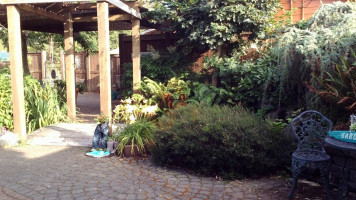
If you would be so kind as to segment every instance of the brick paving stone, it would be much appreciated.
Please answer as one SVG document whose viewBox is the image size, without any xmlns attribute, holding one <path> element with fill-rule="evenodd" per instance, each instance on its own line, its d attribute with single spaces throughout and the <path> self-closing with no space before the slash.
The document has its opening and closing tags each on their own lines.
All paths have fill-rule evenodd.
<svg viewBox="0 0 356 200">
<path fill-rule="evenodd" d="M 0 182 L 0 199 L 22 199 L 26 200 L 31 199 L 117 199 L 121 200 L 132 199 L 152 199 L 156 200 L 163 199 L 193 199 L 197 200 L 214 199 L 244 199 L 283 200 L 291 187 L 288 180 L 272 178 L 250 179 L 251 180 L 223 182 L 209 177 L 200 177 L 180 170 L 178 171 L 157 166 L 148 159 L 142 159 L 111 157 L 96 159 L 84 156 L 89 147 L 41 146 L 24 146 L 4 149 L 0 149 L 0 161 L 1 165 Z M 319 192 L 315 194 L 309 194 L 303 190 L 303 184 L 298 184 L 295 199 L 323 199 Z M 324 191 L 322 187 L 316 185 L 314 190 Z"/>
</svg>

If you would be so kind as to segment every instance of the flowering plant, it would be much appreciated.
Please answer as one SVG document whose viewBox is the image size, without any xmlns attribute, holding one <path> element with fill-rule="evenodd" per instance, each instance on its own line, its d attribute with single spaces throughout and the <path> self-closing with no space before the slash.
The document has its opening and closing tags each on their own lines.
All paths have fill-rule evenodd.
<svg viewBox="0 0 356 200">
<path fill-rule="evenodd" d="M 131 124 L 135 122 L 140 119 L 152 120 L 157 116 L 156 112 L 159 110 L 157 105 L 149 105 L 147 100 L 141 95 L 135 93 L 132 97 L 124 100 L 121 100 L 119 105 L 115 107 L 114 113 L 115 111 L 114 120 L 115 120 L 126 123 Z"/>
<path fill-rule="evenodd" d="M 106 116 L 101 112 L 99 116 L 96 118 L 93 119 L 99 124 L 104 123 L 109 121 L 109 118 Z"/>
</svg>

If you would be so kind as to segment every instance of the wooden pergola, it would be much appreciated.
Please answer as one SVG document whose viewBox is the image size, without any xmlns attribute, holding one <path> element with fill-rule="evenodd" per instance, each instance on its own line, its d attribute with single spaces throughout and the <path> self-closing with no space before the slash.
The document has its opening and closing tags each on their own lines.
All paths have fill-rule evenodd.
<svg viewBox="0 0 356 200">
<path fill-rule="evenodd" d="M 111 82 L 110 51 L 109 30 L 132 30 L 133 62 L 133 81 L 135 90 L 141 78 L 140 59 L 140 36 L 139 34 L 141 17 L 138 3 L 134 1 L 108 0 L 4 0 L 0 0 L 0 23 L 8 28 L 9 36 L 10 65 L 14 123 L 14 131 L 21 139 L 26 139 L 26 127 L 24 97 L 23 68 L 23 53 L 22 48 L 21 31 L 26 30 L 64 34 L 65 46 L 65 59 L 66 67 L 65 74 L 67 94 L 68 117 L 73 120 L 76 120 L 75 92 L 74 42 L 73 33 L 81 31 L 98 31 L 99 41 L 100 94 L 100 108 L 103 113 L 111 119 L 112 108 L 111 105 Z"/>
</svg>

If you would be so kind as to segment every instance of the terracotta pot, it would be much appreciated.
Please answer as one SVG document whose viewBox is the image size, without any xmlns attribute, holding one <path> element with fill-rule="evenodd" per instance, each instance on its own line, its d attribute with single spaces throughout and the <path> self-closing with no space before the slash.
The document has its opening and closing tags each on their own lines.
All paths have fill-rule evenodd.
<svg viewBox="0 0 356 200">
<path fill-rule="evenodd" d="M 124 148 L 123 153 L 125 157 L 131 157 L 138 156 L 142 155 L 140 154 L 136 145 L 134 145 L 134 150 L 133 154 L 131 151 L 132 149 L 132 145 L 126 145 Z"/>
</svg>

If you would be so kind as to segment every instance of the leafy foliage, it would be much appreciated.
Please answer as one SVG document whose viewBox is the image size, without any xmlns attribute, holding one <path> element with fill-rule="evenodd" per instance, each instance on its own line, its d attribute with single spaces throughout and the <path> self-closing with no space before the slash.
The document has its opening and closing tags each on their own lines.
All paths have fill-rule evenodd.
<svg viewBox="0 0 356 200">
<path fill-rule="evenodd" d="M 123 154 L 124 147 L 127 145 L 132 145 L 131 153 L 134 154 L 134 145 L 137 145 L 138 152 L 144 154 L 146 151 L 146 147 L 149 147 L 155 145 L 154 136 L 153 138 L 153 133 L 155 129 L 155 124 L 144 119 L 141 119 L 132 124 L 130 124 L 120 133 L 117 131 L 114 132 L 113 136 L 110 137 L 115 141 L 119 142 L 118 147 L 118 152 L 119 154 Z"/>
<path fill-rule="evenodd" d="M 105 116 L 105 115 L 102 111 L 97 118 L 94 118 L 94 119 L 97 123 L 98 124 L 105 123 L 109 122 L 109 117 Z"/>
<path fill-rule="evenodd" d="M 227 104 L 234 105 L 240 104 L 247 107 L 257 110 L 261 105 L 262 100 L 266 101 L 266 97 L 270 101 L 277 101 L 272 98 L 276 95 L 272 93 L 266 94 L 267 89 L 273 85 L 272 71 L 274 70 L 276 64 L 273 59 L 268 53 L 268 51 L 264 51 L 257 54 L 257 58 L 243 60 L 241 54 L 235 54 L 230 57 L 219 57 L 216 55 L 206 59 L 204 65 L 218 69 L 219 73 L 218 76 L 221 81 L 217 88 L 213 86 L 205 86 L 200 83 L 195 91 L 195 98 L 200 100 L 204 99 L 209 101 L 209 103 Z M 262 54 L 267 53 L 262 56 L 258 54 Z M 206 98 L 202 96 L 206 94 Z"/>
<path fill-rule="evenodd" d="M 309 89 L 317 94 L 323 99 L 333 104 L 340 108 L 344 109 L 343 115 L 345 115 L 345 112 L 351 114 L 356 112 L 356 53 L 354 53 L 353 58 L 348 60 L 342 57 L 342 65 L 336 64 L 333 72 L 327 72 L 322 76 L 319 71 L 313 71 L 313 77 L 317 79 L 318 85 L 322 86 L 322 90 L 319 90 L 315 87 L 307 83 Z"/>
<path fill-rule="evenodd" d="M 12 131 L 14 127 L 13 122 L 12 97 L 11 99 L 11 79 L 9 75 L 10 74 L 9 69 L 10 68 L 5 68 L 1 70 L 0 75 L 0 127 L 6 127 Z"/>
<path fill-rule="evenodd" d="M 70 121 L 67 117 L 67 107 L 65 102 L 61 102 L 62 98 L 58 94 L 57 90 L 52 87 L 48 84 L 41 86 L 37 80 L 28 75 L 25 78 L 24 86 L 25 84 L 25 103 L 26 121 L 28 132 L 31 132 L 39 128 L 55 123 L 63 121 Z"/>
<path fill-rule="evenodd" d="M 144 97 L 148 99 L 148 104 L 150 105 L 154 104 L 158 105 L 158 106 L 161 111 L 165 111 L 172 108 L 179 102 L 185 104 L 184 100 L 186 100 L 190 95 L 190 81 L 185 81 L 174 77 L 170 79 L 166 85 L 162 83 L 157 82 L 145 77 L 143 81 L 141 81 L 139 90 Z"/>
<path fill-rule="evenodd" d="M 207 84 L 196 82 L 193 83 L 194 87 L 193 92 L 194 95 L 188 100 L 191 102 L 197 102 L 208 105 L 219 104 L 230 104 L 234 105 L 236 104 L 230 100 L 233 98 L 233 94 L 222 88 L 218 88 L 214 86 Z"/>
<path fill-rule="evenodd" d="M 68 121 L 66 114 L 66 104 L 58 94 L 57 90 L 48 85 L 42 86 L 40 84 L 37 80 L 28 75 L 24 76 L 25 110 L 27 130 L 29 133 L 39 128 L 61 121 Z M 0 73 L 0 109 L 1 107 L 0 116 L 0 126 L 3 127 L 4 126 L 13 131 L 14 126 L 13 117 L 11 94 L 11 82 L 8 68 L 4 68 Z"/>
<path fill-rule="evenodd" d="M 272 0 L 261 1 L 253 0 L 217 0 L 213 1 L 207 0 L 187 0 L 181 1 L 163 0 L 165 1 L 152 0 L 155 6 L 147 15 L 154 22 L 169 23 L 167 30 L 175 33 L 183 40 L 179 41 L 185 45 L 189 45 L 203 49 L 217 49 L 218 46 L 224 46 L 228 51 L 239 45 L 241 38 L 240 34 L 244 32 L 252 32 L 251 38 L 256 37 L 258 32 L 264 29 L 264 26 L 272 16 L 273 17 L 277 10 L 278 1 Z"/>
<path fill-rule="evenodd" d="M 332 72 L 334 64 L 340 64 L 340 57 L 350 56 L 352 51 L 356 46 L 356 3 L 352 2 L 336 2 L 332 4 L 323 4 L 315 14 L 307 21 L 304 30 L 294 27 L 287 29 L 283 35 L 279 39 L 276 46 L 273 50 L 273 54 L 278 58 L 279 65 L 275 73 L 280 75 L 280 96 L 288 96 L 288 104 L 292 104 L 300 107 L 305 106 L 305 102 L 313 102 L 313 96 L 307 94 L 307 89 L 304 85 L 304 82 L 315 82 L 311 75 L 312 71 L 319 70 L 321 78 L 328 73 Z"/>
<path fill-rule="evenodd" d="M 258 176 L 274 171 L 289 164 L 288 154 L 292 151 L 291 143 L 284 134 L 280 132 L 276 132 L 265 122 L 247 110 L 238 106 L 232 107 L 224 106 L 189 105 L 172 110 L 170 114 L 166 115 L 159 119 L 157 130 L 155 134 L 156 145 L 152 151 L 153 160 L 158 163 L 164 165 L 172 165 L 195 171 L 207 175 L 220 175 L 226 178 L 238 178 Z"/>
<path fill-rule="evenodd" d="M 153 54 L 145 54 L 141 56 L 141 73 L 142 77 L 147 77 L 155 81 L 165 83 L 171 78 L 176 76 L 180 76 L 184 74 L 188 71 L 187 67 L 191 59 L 181 52 L 176 52 L 175 48 L 169 48 L 166 50 L 162 50 L 158 51 L 153 49 L 154 48 L 149 48 L 149 51 Z M 122 79 L 121 86 L 124 90 L 122 95 L 124 98 L 132 95 L 132 63 L 125 63 L 123 68 L 124 74 Z"/>
</svg>

